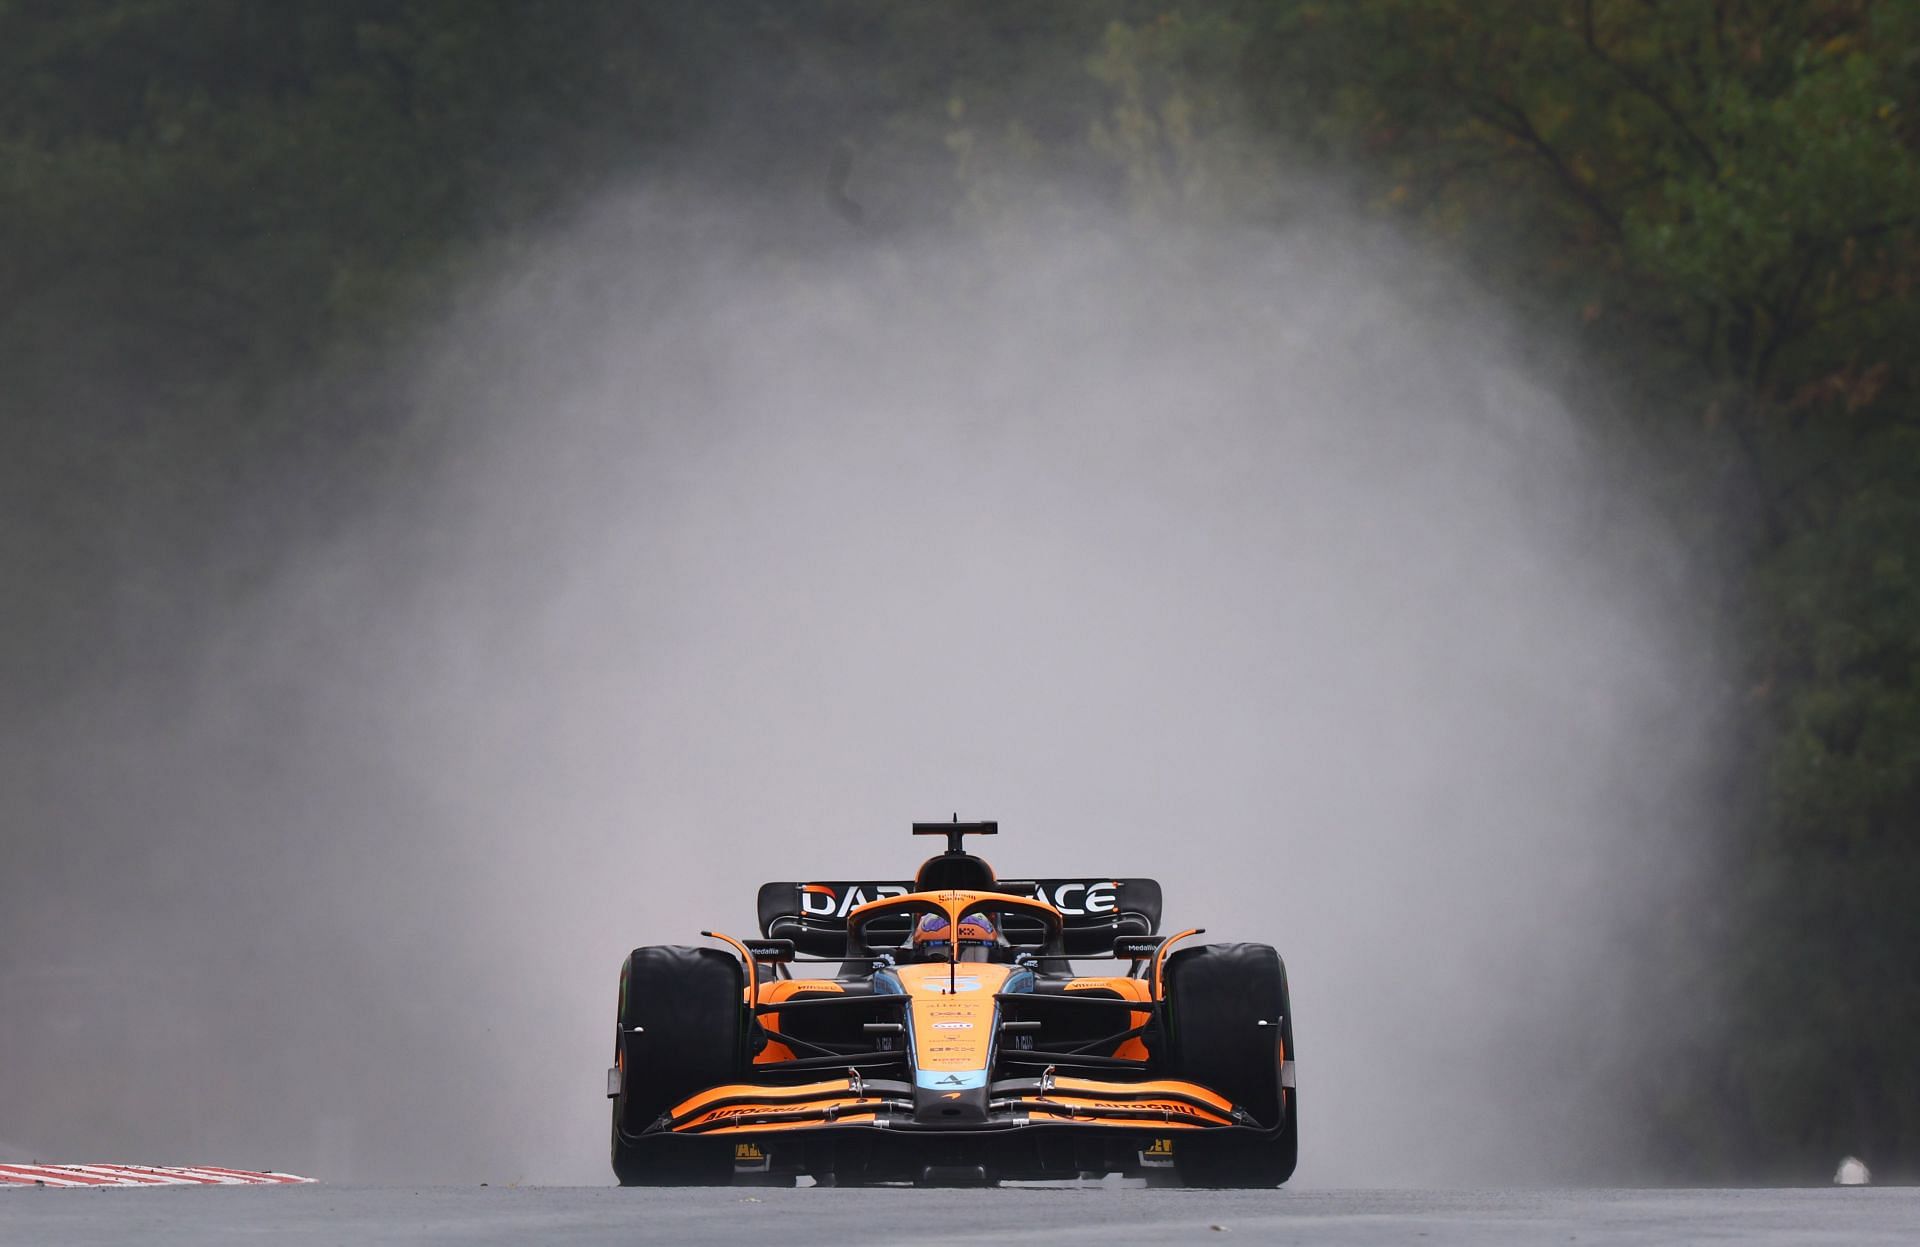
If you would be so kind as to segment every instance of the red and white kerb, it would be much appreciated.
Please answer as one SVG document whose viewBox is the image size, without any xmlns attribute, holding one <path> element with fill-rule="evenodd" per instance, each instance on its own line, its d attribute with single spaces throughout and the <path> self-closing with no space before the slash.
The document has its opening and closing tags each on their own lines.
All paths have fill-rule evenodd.
<svg viewBox="0 0 1920 1247">
<path fill-rule="evenodd" d="M 110 1187 L 270 1185 L 311 1183 L 314 1179 L 278 1172 L 241 1170 L 215 1166 L 173 1167 L 115 1164 L 75 1165 L 0 1164 L 0 1189 L 12 1187 Z"/>
</svg>

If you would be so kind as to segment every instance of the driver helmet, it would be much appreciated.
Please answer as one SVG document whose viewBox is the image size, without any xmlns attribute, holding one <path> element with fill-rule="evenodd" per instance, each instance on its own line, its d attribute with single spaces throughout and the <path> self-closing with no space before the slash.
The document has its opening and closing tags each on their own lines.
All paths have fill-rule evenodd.
<svg viewBox="0 0 1920 1247">
<path fill-rule="evenodd" d="M 916 923 L 912 937 L 915 950 L 925 960 L 986 960 L 990 949 L 997 943 L 998 935 L 996 925 L 985 913 L 974 911 L 963 914 L 956 933 L 945 914 L 926 914 Z M 950 943 L 957 937 L 958 945 L 957 956 L 950 948 Z"/>
</svg>

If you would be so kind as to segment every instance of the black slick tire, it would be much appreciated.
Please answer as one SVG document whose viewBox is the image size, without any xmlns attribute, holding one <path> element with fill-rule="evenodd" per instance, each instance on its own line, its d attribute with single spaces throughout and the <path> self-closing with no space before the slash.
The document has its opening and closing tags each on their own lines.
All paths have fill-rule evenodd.
<svg viewBox="0 0 1920 1247">
<path fill-rule="evenodd" d="M 618 1018 L 618 1059 L 623 1072 L 621 1091 L 613 1100 L 612 1166 L 621 1186 L 725 1185 L 732 1180 L 734 1148 L 727 1139 L 644 1135 L 663 1113 L 689 1095 L 738 1076 L 744 1064 L 744 975 L 736 957 L 717 949 L 682 946 L 650 946 L 633 950 L 622 969 Z"/>
<path fill-rule="evenodd" d="M 1173 1075 L 1211 1088 L 1258 1118 L 1263 1131 L 1182 1132 L 1174 1147 L 1174 1171 L 1185 1186 L 1273 1188 L 1290 1179 L 1297 1162 L 1297 1107 L 1295 1091 L 1281 1085 L 1281 1060 L 1294 1060 L 1291 1010 L 1284 964 L 1271 945 L 1229 942 L 1179 950 L 1169 955 L 1165 967 L 1165 993 L 1168 1009 L 1167 1065 Z"/>
</svg>

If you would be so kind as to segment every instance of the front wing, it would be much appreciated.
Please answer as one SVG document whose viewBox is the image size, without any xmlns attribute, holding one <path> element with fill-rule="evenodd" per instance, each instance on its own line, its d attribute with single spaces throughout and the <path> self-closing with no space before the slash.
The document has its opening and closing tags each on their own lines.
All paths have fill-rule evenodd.
<svg viewBox="0 0 1920 1247">
<path fill-rule="evenodd" d="M 803 1173 L 842 1184 L 875 1181 L 960 1182 L 1005 1179 L 1045 1179 L 1101 1173 L 1147 1176 L 1170 1170 L 1182 1139 L 1273 1133 L 1244 1109 L 1199 1084 L 1173 1079 L 1128 1082 L 1067 1076 L 1013 1077 L 991 1081 L 985 1089 L 984 1113 L 960 1122 L 940 1115 L 938 1107 L 906 1081 L 863 1078 L 850 1071 L 846 1077 L 795 1085 L 737 1083 L 714 1087 L 674 1105 L 637 1142 L 644 1147 L 730 1147 L 740 1180 Z"/>
<path fill-rule="evenodd" d="M 987 1086 L 985 1119 L 957 1123 L 928 1112 L 923 1091 L 918 1109 L 913 1086 L 904 1082 L 853 1077 L 786 1086 L 745 1083 L 722 1085 L 689 1097 L 669 1110 L 647 1133 L 707 1136 L 794 1132 L 855 1127 L 959 1136 L 1058 1125 L 1137 1131 L 1159 1136 L 1170 1130 L 1261 1128 L 1253 1116 L 1200 1084 L 1176 1080 L 1125 1082 L 1075 1077 L 1020 1077 L 997 1080 Z"/>
</svg>

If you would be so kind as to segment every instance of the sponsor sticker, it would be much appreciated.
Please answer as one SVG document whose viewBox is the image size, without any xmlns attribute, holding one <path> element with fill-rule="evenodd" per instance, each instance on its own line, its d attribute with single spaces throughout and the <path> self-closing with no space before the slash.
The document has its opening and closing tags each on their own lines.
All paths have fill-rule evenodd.
<svg viewBox="0 0 1920 1247">
<path fill-rule="evenodd" d="M 1070 980 L 1065 986 L 1064 991 L 1071 992 L 1093 990 L 1103 990 L 1120 991 L 1115 985 L 1116 979 L 1109 977 L 1083 977 Z M 1120 982 L 1138 982 L 1138 980 L 1121 979 Z"/>
<path fill-rule="evenodd" d="M 842 891 L 825 884 L 807 884 L 802 886 L 800 895 L 802 914 L 808 917 L 845 919 L 852 909 L 873 900 L 904 895 L 910 890 L 905 885 L 871 883 L 846 884 Z"/>
<path fill-rule="evenodd" d="M 1085 1102 L 1084 1107 L 1105 1110 L 1141 1110 L 1188 1117 L 1204 1118 L 1218 1115 L 1206 1113 L 1182 1102 L 1167 1100 L 1116 1101 L 1093 1099 Z M 1069 1107 L 1082 1107 L 1082 1105 L 1069 1102 Z"/>
<path fill-rule="evenodd" d="M 1111 879 L 1006 881 L 1008 885 L 1030 889 L 1030 895 L 1051 904 L 1067 917 L 1095 917 L 1117 913 L 1120 883 Z M 803 884 L 800 889 L 801 912 L 805 916 L 820 919 L 845 919 L 853 908 L 870 901 L 904 895 L 912 889 L 907 884 L 872 881 Z"/>
<path fill-rule="evenodd" d="M 1057 882 L 1050 891 L 1045 885 L 1036 886 L 1035 893 L 1039 898 L 1049 902 L 1066 917 L 1111 914 L 1117 909 L 1118 882 L 1111 880 Z"/>
<path fill-rule="evenodd" d="M 950 1030 L 973 1029 L 973 1023 L 969 1021 L 942 1021 L 933 1023 L 933 1029 Z"/>
</svg>

